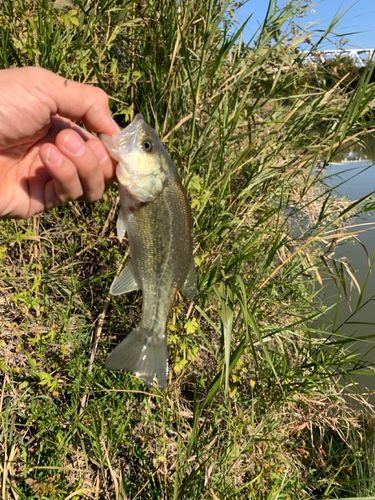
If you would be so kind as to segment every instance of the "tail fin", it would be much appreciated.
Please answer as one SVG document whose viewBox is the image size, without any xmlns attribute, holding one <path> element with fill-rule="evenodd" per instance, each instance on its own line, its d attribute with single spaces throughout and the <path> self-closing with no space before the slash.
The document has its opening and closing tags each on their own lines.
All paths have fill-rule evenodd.
<svg viewBox="0 0 375 500">
<path fill-rule="evenodd" d="M 125 369 L 134 372 L 137 376 L 143 380 L 148 387 L 152 386 L 155 378 L 157 378 L 159 389 L 164 390 L 167 385 L 168 362 L 167 357 L 167 337 L 166 332 L 162 337 L 157 337 L 153 334 L 144 330 L 139 326 L 129 334 L 112 352 L 106 360 L 105 368 L 109 370 L 118 370 Z"/>
</svg>

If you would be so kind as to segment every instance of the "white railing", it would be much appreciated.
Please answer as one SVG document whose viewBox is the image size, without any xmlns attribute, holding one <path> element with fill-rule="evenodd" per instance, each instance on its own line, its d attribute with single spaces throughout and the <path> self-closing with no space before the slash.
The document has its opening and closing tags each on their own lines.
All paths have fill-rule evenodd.
<svg viewBox="0 0 375 500">
<path fill-rule="evenodd" d="M 326 62 L 328 58 L 333 57 L 351 57 L 356 64 L 362 67 L 366 66 L 369 60 L 371 60 L 375 51 L 375 49 L 334 49 L 332 50 L 319 50 L 311 52 L 307 51 L 303 51 L 302 54 L 306 54 L 307 56 L 306 60 L 314 64 L 318 63 L 318 62 L 322 64 Z"/>
</svg>

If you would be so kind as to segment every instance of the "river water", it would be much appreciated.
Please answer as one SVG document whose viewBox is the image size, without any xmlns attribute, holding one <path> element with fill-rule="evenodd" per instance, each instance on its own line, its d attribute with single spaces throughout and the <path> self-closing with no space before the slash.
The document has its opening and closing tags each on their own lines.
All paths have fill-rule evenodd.
<svg viewBox="0 0 375 500">
<path fill-rule="evenodd" d="M 358 241 L 340 244 L 335 249 L 335 257 L 344 259 L 350 263 L 355 272 L 355 277 L 361 289 L 365 286 L 361 300 L 361 307 L 357 307 L 360 294 L 356 286 L 348 287 L 346 298 L 343 288 L 338 308 L 334 307 L 326 314 L 332 323 L 336 315 L 335 325 L 338 332 L 354 338 L 362 337 L 351 345 L 351 351 L 357 351 L 375 365 L 375 259 L 371 274 L 369 274 L 369 262 L 375 253 L 375 211 L 370 211 L 363 215 L 350 220 L 350 224 L 361 224 L 360 229 L 369 229 L 358 234 Z M 345 196 L 351 201 L 358 200 L 375 190 L 375 139 L 369 139 L 367 148 L 352 146 L 347 150 L 336 155 L 332 164 L 330 164 L 325 175 L 329 184 L 337 186 L 336 190 L 340 195 Z M 375 391 L 375 375 L 362 375 L 354 375 L 353 379 L 364 392 Z M 337 295 L 337 288 L 328 282 L 323 291 L 323 301 L 326 306 L 331 306 L 336 303 Z M 375 396 L 371 396 L 371 402 L 375 405 Z"/>
</svg>

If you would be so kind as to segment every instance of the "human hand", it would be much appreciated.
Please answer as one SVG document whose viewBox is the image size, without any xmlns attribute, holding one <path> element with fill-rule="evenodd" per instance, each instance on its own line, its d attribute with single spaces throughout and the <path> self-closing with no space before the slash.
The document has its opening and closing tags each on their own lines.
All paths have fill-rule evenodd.
<svg viewBox="0 0 375 500">
<path fill-rule="evenodd" d="M 91 202 L 99 199 L 115 178 L 115 163 L 109 156 L 102 142 L 96 137 L 72 122 L 81 120 L 86 127 L 93 132 L 111 135 L 118 132 L 119 128 L 111 117 L 105 92 L 95 87 L 68 80 L 41 68 L 30 67 L 0 70 L 0 218 L 27 218 L 42 211 L 51 209 L 69 201 L 77 200 Z"/>
</svg>

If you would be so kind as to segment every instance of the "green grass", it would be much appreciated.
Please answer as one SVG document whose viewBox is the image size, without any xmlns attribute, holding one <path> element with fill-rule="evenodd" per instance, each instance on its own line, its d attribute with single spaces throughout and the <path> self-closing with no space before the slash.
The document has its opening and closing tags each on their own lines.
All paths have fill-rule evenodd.
<svg viewBox="0 0 375 500">
<path fill-rule="evenodd" d="M 107 192 L 102 201 L 91 205 L 73 203 L 39 216 L 39 231 L 31 221 L 1 221 L 0 241 L 2 308 L 0 351 L 2 375 L 0 442 L 2 498 L 194 499 L 272 499 L 341 498 L 375 494 L 372 409 L 359 400 L 364 416 L 360 417 L 348 402 L 352 374 L 372 368 L 349 348 L 344 325 L 314 326 L 325 311 L 317 296 L 320 285 L 335 277 L 341 284 L 337 296 L 353 276 L 327 252 L 336 240 L 352 237 L 347 219 L 372 205 L 340 201 L 313 168 L 318 159 L 325 165 L 340 147 L 374 127 L 372 104 L 375 92 L 368 67 L 355 90 L 343 81 L 325 86 L 319 70 L 305 64 L 296 48 L 308 46 L 309 33 L 298 28 L 307 6 L 295 0 L 280 8 L 271 0 L 266 20 L 247 46 L 242 43 L 242 27 L 234 23 L 235 1 L 152 2 L 96 1 L 57 11 L 51 2 L 3 1 L 0 16 L 0 68 L 37 64 L 67 77 L 102 86 L 112 97 L 111 108 L 121 126 L 137 111 L 159 132 L 182 177 L 192 205 L 199 292 L 192 306 L 181 299 L 174 306 L 169 333 L 170 383 L 167 391 L 149 390 L 132 374 L 104 371 L 106 354 L 139 322 L 141 299 L 140 293 L 108 298 L 109 285 L 128 254 L 127 243 L 120 245 L 114 233 L 118 202 L 116 186 Z"/>
</svg>

